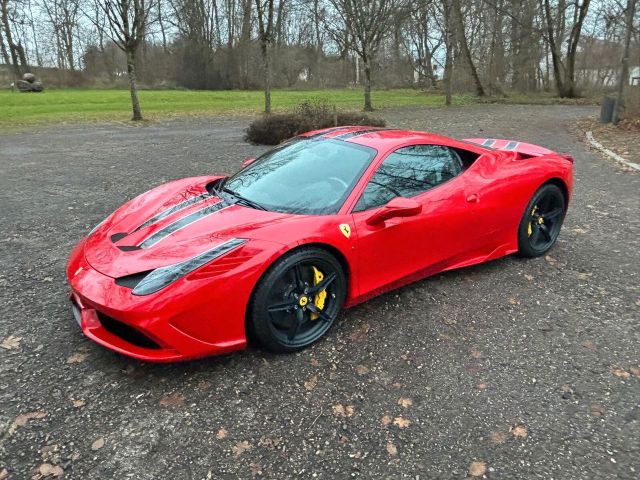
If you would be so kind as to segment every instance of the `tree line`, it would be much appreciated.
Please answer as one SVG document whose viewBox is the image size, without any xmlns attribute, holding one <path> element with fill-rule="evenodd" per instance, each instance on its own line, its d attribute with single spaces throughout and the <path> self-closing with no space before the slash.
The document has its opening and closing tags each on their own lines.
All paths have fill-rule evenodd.
<svg viewBox="0 0 640 480">
<path fill-rule="evenodd" d="M 91 79 L 109 84 L 126 81 L 131 92 L 134 119 L 142 118 L 136 92 L 139 81 L 152 86 L 173 86 L 197 89 L 265 89 L 265 112 L 271 112 L 270 88 L 306 85 L 320 87 L 363 86 L 365 110 L 372 110 L 371 90 L 373 85 L 382 87 L 413 86 L 444 90 L 448 104 L 454 91 L 469 91 L 478 96 L 501 95 L 509 91 L 554 91 L 561 97 L 577 97 L 585 84 L 599 88 L 613 86 L 620 73 L 621 57 L 627 58 L 626 70 L 640 63 L 640 36 L 636 0 L 0 0 L 0 60 L 11 68 L 16 77 L 34 67 L 54 67 L 72 79 Z"/>
</svg>

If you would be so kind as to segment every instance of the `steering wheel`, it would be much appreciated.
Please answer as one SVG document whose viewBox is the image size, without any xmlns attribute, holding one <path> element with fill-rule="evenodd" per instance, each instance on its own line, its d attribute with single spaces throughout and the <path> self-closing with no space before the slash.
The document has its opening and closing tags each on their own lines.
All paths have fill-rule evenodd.
<svg viewBox="0 0 640 480">
<path fill-rule="evenodd" d="M 346 190 L 348 189 L 348 184 L 343 180 L 337 177 L 328 177 L 326 180 L 328 181 L 337 183 Z"/>
</svg>

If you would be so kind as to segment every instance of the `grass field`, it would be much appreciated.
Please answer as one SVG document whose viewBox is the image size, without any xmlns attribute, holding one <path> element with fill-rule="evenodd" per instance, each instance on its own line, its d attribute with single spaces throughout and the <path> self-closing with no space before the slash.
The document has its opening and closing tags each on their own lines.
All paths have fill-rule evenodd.
<svg viewBox="0 0 640 480">
<path fill-rule="evenodd" d="M 6 91 L 0 91 L 0 126 L 37 124 L 70 121 L 129 120 L 131 113 L 129 92 L 125 90 L 105 90 L 66 89 L 62 90 L 49 90 L 42 93 L 30 94 Z M 259 114 L 265 105 L 262 91 L 193 91 L 171 90 L 141 90 L 139 94 L 142 111 L 146 119 L 155 119 L 168 116 L 214 114 Z M 361 110 L 363 102 L 363 94 L 361 89 L 342 89 L 338 90 L 318 90 L 300 91 L 278 90 L 272 92 L 272 103 L 274 111 L 290 109 L 304 100 L 324 99 L 340 109 Z M 444 104 L 444 96 L 408 89 L 373 91 L 373 103 L 375 108 L 407 106 L 439 106 Z M 459 105 L 473 102 L 471 96 L 455 96 L 454 103 Z"/>
</svg>

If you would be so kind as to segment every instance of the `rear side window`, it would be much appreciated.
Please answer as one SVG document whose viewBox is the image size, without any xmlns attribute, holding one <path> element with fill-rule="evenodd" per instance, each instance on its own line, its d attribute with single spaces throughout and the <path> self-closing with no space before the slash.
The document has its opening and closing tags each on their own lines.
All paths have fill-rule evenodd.
<svg viewBox="0 0 640 480">
<path fill-rule="evenodd" d="M 395 197 L 402 197 L 411 198 L 447 181 L 460 174 L 463 168 L 462 160 L 456 151 L 448 147 L 436 145 L 415 145 L 399 149 L 389 155 L 374 174 L 353 211 L 361 211 L 382 206 Z"/>
</svg>

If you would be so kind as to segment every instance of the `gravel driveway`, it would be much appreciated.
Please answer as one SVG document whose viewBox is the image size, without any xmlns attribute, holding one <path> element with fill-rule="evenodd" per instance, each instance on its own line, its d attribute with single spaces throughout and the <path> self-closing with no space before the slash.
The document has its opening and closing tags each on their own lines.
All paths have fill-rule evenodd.
<svg viewBox="0 0 640 480">
<path fill-rule="evenodd" d="M 75 479 L 377 478 L 446 479 L 484 473 L 487 478 L 636 479 L 640 477 L 640 175 L 626 172 L 589 150 L 568 128 L 579 118 L 597 113 L 592 107 L 485 105 L 450 109 L 410 109 L 381 111 L 391 126 L 430 130 L 455 136 L 510 137 L 573 153 L 576 160 L 576 192 L 559 242 L 546 258 L 524 260 L 512 257 L 434 277 L 376 298 L 345 313 L 326 339 L 303 353 L 278 356 L 254 348 L 228 356 L 172 365 L 145 364 L 116 355 L 84 338 L 74 323 L 66 296 L 64 265 L 74 243 L 109 212 L 128 199 L 156 185 L 178 177 L 235 171 L 243 158 L 265 150 L 244 143 L 241 136 L 248 119 L 188 119 L 137 127 L 116 124 L 60 126 L 33 133 L 0 134 L 0 479 L 62 478 Z"/>
</svg>

